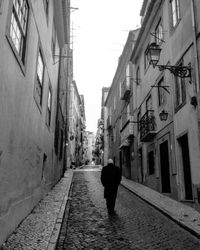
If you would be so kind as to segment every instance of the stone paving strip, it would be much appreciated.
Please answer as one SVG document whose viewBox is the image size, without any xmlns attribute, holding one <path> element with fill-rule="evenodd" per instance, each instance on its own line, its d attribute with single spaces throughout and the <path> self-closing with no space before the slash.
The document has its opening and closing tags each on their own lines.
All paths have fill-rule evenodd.
<svg viewBox="0 0 200 250">
<path fill-rule="evenodd" d="M 1 250 L 45 250 L 49 247 L 49 243 L 55 242 L 56 235 L 58 231 L 57 228 L 60 217 L 64 212 L 64 208 L 66 203 L 69 190 L 72 178 L 73 172 L 71 171 L 67 171 L 64 176 L 54 187 L 36 206 L 32 211 L 9 237 L 6 242 L 2 245 Z"/>
</svg>

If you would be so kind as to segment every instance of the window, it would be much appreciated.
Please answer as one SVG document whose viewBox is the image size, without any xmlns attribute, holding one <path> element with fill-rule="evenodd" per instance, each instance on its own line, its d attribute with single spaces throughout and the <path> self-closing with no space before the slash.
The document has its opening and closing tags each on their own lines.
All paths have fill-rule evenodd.
<svg viewBox="0 0 200 250">
<path fill-rule="evenodd" d="M 175 27 L 179 21 L 180 19 L 180 5 L 179 0 L 171 0 L 171 5 L 172 17 L 172 21 L 173 27 Z"/>
<path fill-rule="evenodd" d="M 52 54 L 53 60 L 55 63 L 55 57 L 56 43 L 56 35 L 55 24 L 53 21 L 52 35 L 52 40 L 51 44 Z"/>
<path fill-rule="evenodd" d="M 2 14 L 2 10 L 3 0 L 0 0 L 0 14 Z"/>
<path fill-rule="evenodd" d="M 130 104 L 128 104 L 126 109 L 127 115 L 127 120 L 131 119 L 130 118 Z"/>
<path fill-rule="evenodd" d="M 164 35 L 163 30 L 163 28 L 161 20 L 160 20 L 155 30 L 155 40 L 156 44 L 161 44 L 162 43 L 164 38 L 163 33 Z"/>
<path fill-rule="evenodd" d="M 147 98 L 146 103 L 146 111 L 151 110 L 152 110 L 152 100 L 151 95 Z"/>
<path fill-rule="evenodd" d="M 40 49 L 38 53 L 37 68 L 37 76 L 35 90 L 35 96 L 37 104 L 40 106 L 42 105 L 42 98 L 43 90 L 44 76 L 44 72 L 45 66 L 44 68 L 44 63 L 41 51 Z"/>
<path fill-rule="evenodd" d="M 122 117 L 121 115 L 122 119 L 122 129 L 125 127 L 130 118 L 130 104 L 127 104 L 122 113 Z"/>
<path fill-rule="evenodd" d="M 60 136 L 61 134 L 60 139 L 60 147 L 59 156 L 59 160 L 61 160 L 63 155 L 63 134 L 64 136 L 63 130 L 60 130 Z"/>
<path fill-rule="evenodd" d="M 113 141 L 116 142 L 116 128 L 114 126 L 113 131 Z"/>
<path fill-rule="evenodd" d="M 126 85 L 129 90 L 131 87 L 130 81 L 131 77 L 131 67 L 129 62 L 126 67 Z"/>
<path fill-rule="evenodd" d="M 49 87 L 48 94 L 47 107 L 47 111 L 46 122 L 49 127 L 51 123 L 51 119 L 52 105 L 52 91 L 50 85 Z"/>
<path fill-rule="evenodd" d="M 147 54 L 148 46 L 147 47 L 145 51 L 144 58 L 144 68 L 147 69 L 149 65 L 149 62 Z"/>
<path fill-rule="evenodd" d="M 177 107 L 185 103 L 186 99 L 186 93 L 185 82 L 184 78 L 176 77 L 175 80 L 175 87 L 176 103 L 176 107 Z"/>
<path fill-rule="evenodd" d="M 116 108 L 116 97 L 114 95 L 113 105 L 115 111 Z"/>
<path fill-rule="evenodd" d="M 9 36 L 16 53 L 19 57 L 23 64 L 25 64 L 25 54 L 26 46 L 28 19 L 29 8 L 26 0 L 13 0 L 12 6 L 11 23 L 10 21 L 9 32 Z"/>
<path fill-rule="evenodd" d="M 136 72 L 136 84 L 139 85 L 140 83 L 140 68 L 138 65 Z"/>
<path fill-rule="evenodd" d="M 164 84 L 164 79 L 162 76 L 162 78 L 158 83 L 158 104 L 159 106 L 163 105 L 166 101 L 166 90 L 162 87 Z"/>
<path fill-rule="evenodd" d="M 184 78 L 179 77 L 175 77 L 175 106 L 178 107 L 184 105 L 186 101 L 186 89 L 185 82 Z M 179 66 L 183 66 L 183 61 L 180 61 L 182 62 L 177 65 Z"/>
<path fill-rule="evenodd" d="M 59 140 L 59 133 L 60 127 L 59 120 L 57 120 L 55 132 L 54 146 L 56 155 L 58 154 Z"/>
<path fill-rule="evenodd" d="M 141 115 L 141 111 L 139 111 L 137 115 L 137 123 L 138 121 L 137 126 L 139 132 L 140 130 L 140 123 Z"/>
<path fill-rule="evenodd" d="M 49 0 L 43 0 L 45 11 L 47 17 L 47 21 L 48 19 L 49 5 Z"/>
</svg>

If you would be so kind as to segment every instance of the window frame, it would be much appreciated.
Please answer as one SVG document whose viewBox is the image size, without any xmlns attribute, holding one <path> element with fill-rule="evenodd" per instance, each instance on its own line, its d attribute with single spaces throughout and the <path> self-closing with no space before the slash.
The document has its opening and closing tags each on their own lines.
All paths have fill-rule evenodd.
<svg viewBox="0 0 200 250">
<path fill-rule="evenodd" d="M 161 17 L 155 29 L 155 43 L 159 45 L 160 45 L 162 44 L 164 39 L 163 24 Z M 161 30 L 160 28 L 161 26 Z"/>
<path fill-rule="evenodd" d="M 163 86 L 164 80 L 164 76 L 162 76 L 160 80 L 159 80 L 157 84 L 158 88 L 158 105 L 159 107 L 163 106 L 166 102 L 166 98 L 167 98 L 166 94 L 166 90 L 164 89 L 162 88 L 164 87 L 160 87 L 158 86 Z"/>
<path fill-rule="evenodd" d="M 28 33 L 30 21 L 30 10 L 29 1 L 27 0 L 22 0 L 23 2 L 22 6 L 20 5 L 19 7 L 21 11 L 24 7 L 25 4 L 26 8 L 26 13 L 23 20 L 24 24 L 24 27 L 22 27 L 22 21 L 19 20 L 20 18 L 14 5 L 13 0 L 9 0 L 9 13 L 7 21 L 6 32 L 6 37 L 17 60 L 23 73 L 25 74 L 26 59 L 27 55 Z M 18 49 L 15 43 L 16 39 L 18 39 L 19 44 L 19 48 Z M 21 37 L 17 37 L 17 32 L 19 32 Z M 0 12 L 2 7 L 3 6 L 0 6 Z M 0 1 L 2 1 L 1 4 L 3 4 L 3 0 L 1 0 Z M 13 22 L 15 22 L 15 26 L 14 24 Z"/>
<path fill-rule="evenodd" d="M 50 128 L 51 124 L 52 110 L 52 104 L 53 96 L 51 84 L 49 82 L 47 97 L 47 106 L 46 119 L 46 123 L 49 128 Z M 50 95 L 50 108 L 49 105 L 49 93 Z"/>
<path fill-rule="evenodd" d="M 39 46 L 37 53 L 36 67 L 36 71 L 34 93 L 34 98 L 38 107 L 40 110 L 40 112 L 42 107 L 43 101 L 43 92 L 44 86 L 45 70 L 45 64 L 44 57 L 42 51 L 41 46 Z M 39 55 L 41 56 L 41 60 L 43 63 L 42 78 L 41 80 L 38 72 L 39 62 Z M 38 91 L 38 85 L 40 89 L 40 94 Z"/>
<path fill-rule="evenodd" d="M 140 126 L 141 114 L 141 110 L 138 110 L 137 117 L 137 127 L 139 133 L 140 131 Z"/>
<path fill-rule="evenodd" d="M 53 61 L 55 64 L 55 59 L 56 45 L 56 34 L 55 21 L 53 21 L 52 28 L 52 36 L 51 45 L 52 55 Z"/>
<path fill-rule="evenodd" d="M 2 14 L 3 10 L 3 0 L 0 0 L 0 16 Z"/>
<path fill-rule="evenodd" d="M 144 71 L 146 72 L 150 65 L 147 54 L 148 48 L 148 46 L 147 46 L 144 53 Z"/>
<path fill-rule="evenodd" d="M 119 85 L 119 99 L 121 99 L 121 88 L 122 84 L 120 80 Z"/>
<path fill-rule="evenodd" d="M 146 103 L 145 101 L 146 107 L 146 112 L 150 110 L 153 110 L 153 100 L 151 94 L 146 98 Z"/>
<path fill-rule="evenodd" d="M 176 112 L 183 106 L 186 104 L 186 84 L 185 79 L 177 76 L 174 76 L 175 82 L 175 111 Z M 178 65 L 178 66 L 182 66 L 183 64 L 183 60 L 181 60 Z M 179 97 L 178 97 L 177 93 L 179 93 Z M 181 100 L 179 102 L 178 98 L 179 99 Z"/>
<path fill-rule="evenodd" d="M 47 23 L 48 25 L 49 15 L 49 5 L 50 1 L 48 0 L 43 0 L 44 10 L 46 15 Z"/>
<path fill-rule="evenodd" d="M 116 96 L 114 96 L 113 101 L 113 109 L 116 110 Z"/>
<path fill-rule="evenodd" d="M 136 69 L 136 84 L 139 85 L 140 83 L 140 66 L 138 65 Z"/>
<path fill-rule="evenodd" d="M 176 27 L 180 21 L 181 17 L 180 8 L 180 1 L 178 0 L 170 0 L 170 4 L 171 14 L 172 27 L 173 29 L 176 28 Z M 176 9 L 173 9 L 174 8 Z"/>
</svg>

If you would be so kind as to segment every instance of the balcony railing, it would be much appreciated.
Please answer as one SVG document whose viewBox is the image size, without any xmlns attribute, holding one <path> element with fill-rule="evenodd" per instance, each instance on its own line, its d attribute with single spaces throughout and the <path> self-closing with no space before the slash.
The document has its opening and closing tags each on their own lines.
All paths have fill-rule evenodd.
<svg viewBox="0 0 200 250">
<path fill-rule="evenodd" d="M 121 99 L 123 100 L 127 100 L 129 97 L 131 92 L 130 83 L 130 79 L 127 77 L 123 82 L 121 86 Z"/>
<path fill-rule="evenodd" d="M 146 142 L 151 141 L 156 134 L 156 126 L 154 112 L 153 110 L 148 110 L 142 117 L 140 120 L 140 126 L 139 124 L 140 130 L 140 140 L 144 142 Z"/>
</svg>

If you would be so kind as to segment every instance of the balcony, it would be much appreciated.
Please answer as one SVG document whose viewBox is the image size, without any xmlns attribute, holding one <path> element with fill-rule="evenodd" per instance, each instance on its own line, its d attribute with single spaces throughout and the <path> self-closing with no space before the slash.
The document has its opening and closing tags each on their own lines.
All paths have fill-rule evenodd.
<svg viewBox="0 0 200 250">
<path fill-rule="evenodd" d="M 129 97 L 131 92 L 130 83 L 130 78 L 126 77 L 126 78 L 123 82 L 121 86 L 121 100 L 127 100 Z"/>
<path fill-rule="evenodd" d="M 156 134 L 156 126 L 154 112 L 153 110 L 148 110 L 142 117 L 140 120 L 140 126 L 139 124 L 140 130 L 140 141 L 144 142 L 148 142 L 152 140 Z"/>
</svg>

